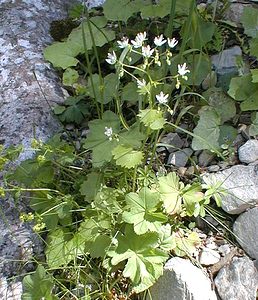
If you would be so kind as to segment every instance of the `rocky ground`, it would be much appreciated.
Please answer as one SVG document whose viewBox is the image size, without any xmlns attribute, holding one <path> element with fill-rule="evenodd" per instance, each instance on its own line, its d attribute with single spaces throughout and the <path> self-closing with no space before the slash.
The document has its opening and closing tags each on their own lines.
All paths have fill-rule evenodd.
<svg viewBox="0 0 258 300">
<path fill-rule="evenodd" d="M 225 227 L 215 219 L 210 217 L 200 221 L 198 233 L 202 241 L 193 261 L 180 258 L 173 258 L 166 263 L 164 275 L 152 289 L 153 300 L 180 299 L 206 300 L 211 299 L 234 300 L 256 300 L 258 281 L 257 269 L 258 264 L 258 141 L 248 136 L 248 125 L 244 121 L 239 125 L 238 135 L 234 142 L 234 148 L 228 160 L 220 161 L 209 151 L 193 151 L 186 137 L 180 131 L 164 136 L 157 151 L 163 156 L 166 164 L 172 169 L 176 169 L 181 176 L 191 180 L 196 174 L 201 175 L 203 182 L 213 185 L 217 182 L 222 182 L 221 187 L 228 191 L 222 198 L 222 210 L 232 217 L 233 229 L 238 244 L 233 246 L 225 238 Z M 34 136 L 44 141 L 60 128 L 51 111 L 51 106 L 64 100 L 64 95 L 59 81 L 53 69 L 43 60 L 42 49 L 52 41 L 49 35 L 49 25 L 52 20 L 66 17 L 67 7 L 72 1 L 46 0 L 36 1 L 0 0 L 0 134 L 0 143 L 6 146 L 22 143 L 26 148 Z M 19 206 L 10 198 L 0 200 L 0 299 L 19 300 L 21 293 L 21 282 L 15 277 L 20 269 L 24 273 L 31 270 L 31 266 L 25 262 L 34 254 L 40 254 L 42 249 L 39 241 L 30 228 L 19 222 L 19 211 L 24 207 L 21 200 Z M 234 46 L 211 58 L 214 69 L 220 79 L 237 68 L 235 57 L 241 53 L 240 47 Z M 245 5 L 253 5 L 253 1 L 245 1 L 246 3 L 233 2 L 227 14 L 228 18 L 240 25 L 239 17 Z M 87 133 L 86 128 L 81 128 L 76 137 L 79 149 L 81 140 Z M 98 5 L 104 2 L 88 0 L 87 5 Z M 20 160 L 30 156 L 32 152 L 24 152 Z M 215 230 L 207 231 L 207 223 Z M 67 129 L 73 131 L 73 125 L 68 125 Z M 195 161 L 195 166 L 191 165 L 191 161 Z"/>
</svg>

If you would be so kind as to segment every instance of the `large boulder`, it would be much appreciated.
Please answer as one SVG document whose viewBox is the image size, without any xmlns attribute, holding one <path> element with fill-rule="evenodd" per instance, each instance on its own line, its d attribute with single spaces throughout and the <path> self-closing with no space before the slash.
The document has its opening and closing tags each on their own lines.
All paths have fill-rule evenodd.
<svg viewBox="0 0 258 300">
<path fill-rule="evenodd" d="M 220 188 L 225 190 L 225 194 L 222 195 L 222 206 L 223 210 L 230 214 L 239 214 L 245 211 L 246 209 L 254 207 L 258 202 L 258 175 L 257 166 L 253 166 L 235 165 L 235 166 L 214 174 L 205 174 L 203 177 L 204 182 L 208 184 L 213 186 L 220 183 Z"/>
<path fill-rule="evenodd" d="M 157 282 L 150 290 L 151 298 L 150 295 L 148 299 L 157 300 L 216 300 L 217 298 L 215 292 L 211 288 L 211 283 L 208 277 L 204 274 L 202 270 L 196 267 L 188 260 L 177 257 L 174 257 L 167 262 L 164 268 L 164 273 Z"/>
<path fill-rule="evenodd" d="M 57 103 L 61 103 L 65 98 L 58 78 L 51 66 L 44 60 L 42 52 L 45 47 L 52 42 L 49 31 L 51 21 L 67 17 L 68 7 L 72 4 L 72 0 L 0 0 L 0 143 L 6 147 L 12 145 L 23 144 L 25 148 L 29 147 L 33 137 L 45 141 L 57 131 L 60 125 L 51 112 L 51 107 Z M 30 271 L 33 265 L 29 263 L 25 264 L 35 252 L 41 252 L 37 248 L 41 245 L 32 230 L 26 225 L 21 223 L 19 219 L 19 213 L 25 210 L 24 199 L 15 202 L 10 196 L 6 199 L 0 199 L 0 299 L 8 299 L 15 300 L 21 297 L 20 278 L 15 276 Z M 19 160 L 32 156 L 31 151 L 24 151 Z M 16 283 L 9 281 L 12 276 L 17 279 Z"/>
<path fill-rule="evenodd" d="M 258 207 L 255 207 L 240 215 L 236 220 L 233 226 L 233 231 L 238 241 L 241 246 L 247 253 L 251 257 L 257 260 L 258 260 Z"/>
<path fill-rule="evenodd" d="M 246 257 L 234 257 L 231 262 L 231 263 L 222 268 L 215 279 L 215 284 L 219 295 L 222 300 L 256 300 L 256 293 L 258 286 L 258 278 L 257 271 L 253 262 L 249 258 L 245 256 Z"/>
</svg>

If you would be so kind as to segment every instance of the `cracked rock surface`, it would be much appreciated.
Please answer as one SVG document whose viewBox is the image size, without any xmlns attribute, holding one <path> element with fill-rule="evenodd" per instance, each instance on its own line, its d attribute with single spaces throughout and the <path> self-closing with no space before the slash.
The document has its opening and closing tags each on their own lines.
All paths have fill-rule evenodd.
<svg viewBox="0 0 258 300">
<path fill-rule="evenodd" d="M 52 42 L 49 32 L 49 28 L 51 21 L 67 17 L 68 8 L 72 1 L 64 0 L 0 0 L 0 144 L 6 146 L 22 144 L 28 148 L 33 137 L 45 141 L 57 131 L 59 124 L 51 112 L 51 106 L 64 100 L 63 92 L 58 77 L 49 64 L 44 61 L 42 52 L 45 47 Z M 0 277 L 0 299 L 10 299 L 15 300 L 21 298 L 21 285 L 18 278 L 13 282 L 10 278 L 29 271 L 34 266 L 25 263 L 32 255 L 41 251 L 40 243 L 30 228 L 19 221 L 19 213 L 27 210 L 23 198 L 15 203 L 9 195 L 6 199 L 0 199 Z M 19 160 L 23 160 L 33 154 L 28 151 L 24 151 Z M 0 173 L 0 183 L 2 178 Z"/>
</svg>

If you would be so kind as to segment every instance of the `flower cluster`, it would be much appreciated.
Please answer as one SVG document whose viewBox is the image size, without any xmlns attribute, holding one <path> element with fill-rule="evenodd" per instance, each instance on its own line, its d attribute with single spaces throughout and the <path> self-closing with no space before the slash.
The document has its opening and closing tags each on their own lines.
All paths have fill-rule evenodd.
<svg viewBox="0 0 258 300">
<path fill-rule="evenodd" d="M 109 141 L 111 141 L 115 139 L 115 140 L 119 142 L 119 138 L 117 133 L 116 135 L 113 131 L 112 127 L 108 127 L 106 126 L 104 131 L 104 135 L 107 136 Z"/>
<path fill-rule="evenodd" d="M 123 37 L 120 41 L 117 42 L 119 48 L 123 49 L 128 47 L 130 51 L 138 53 L 138 49 L 141 48 L 141 52 L 140 53 L 143 57 L 145 61 L 141 69 L 145 69 L 148 63 L 148 59 L 153 58 L 154 63 L 159 66 L 161 66 L 160 56 L 164 54 L 167 65 L 171 65 L 172 54 L 170 50 L 174 48 L 178 45 L 178 41 L 174 38 L 164 38 L 163 34 L 155 37 L 153 41 L 155 46 L 153 49 L 149 44 L 145 44 L 145 41 L 147 41 L 147 36 L 146 32 L 141 32 L 136 35 L 135 39 L 130 41 L 127 37 Z M 186 80 L 188 79 L 186 74 L 190 72 L 185 63 L 181 65 L 179 63 L 177 67 L 178 71 L 176 78 L 176 87 L 179 88 L 180 86 L 180 77 Z M 117 58 L 116 54 L 113 50 L 110 54 L 109 52 L 107 57 L 106 62 L 112 65 L 117 64 Z M 166 44 L 168 46 L 166 50 L 163 54 L 160 54 L 158 48 Z"/>
<path fill-rule="evenodd" d="M 113 134 L 113 130 L 112 127 L 105 127 L 104 135 L 106 135 L 111 142 L 113 138 L 112 139 Z"/>
</svg>

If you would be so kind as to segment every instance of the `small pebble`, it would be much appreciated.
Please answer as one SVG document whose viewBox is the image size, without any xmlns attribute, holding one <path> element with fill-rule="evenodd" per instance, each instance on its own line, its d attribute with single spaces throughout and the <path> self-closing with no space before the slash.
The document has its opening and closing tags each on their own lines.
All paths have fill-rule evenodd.
<svg viewBox="0 0 258 300">
<path fill-rule="evenodd" d="M 220 169 L 221 168 L 217 165 L 212 165 L 210 166 L 209 166 L 207 170 L 209 171 L 207 172 L 218 172 Z"/>
<path fill-rule="evenodd" d="M 220 254 L 216 251 L 212 249 L 207 248 L 203 248 L 200 254 L 199 259 L 200 264 L 205 265 L 205 266 L 212 265 L 216 263 L 220 260 Z"/>
<path fill-rule="evenodd" d="M 187 170 L 187 168 L 185 167 L 179 167 L 178 169 L 178 173 L 180 176 L 184 176 Z"/>
<path fill-rule="evenodd" d="M 238 149 L 238 153 L 239 159 L 242 163 L 244 163 L 248 164 L 258 160 L 258 140 L 248 140 L 247 142 Z"/>
<path fill-rule="evenodd" d="M 70 131 L 74 130 L 75 126 L 74 128 L 74 124 L 68 124 L 65 126 L 66 130 Z"/>
<path fill-rule="evenodd" d="M 223 244 L 225 245 L 221 245 L 218 249 L 218 251 L 222 254 L 220 255 L 224 256 L 229 253 L 230 253 L 231 249 L 229 245 L 230 244 Z"/>
<path fill-rule="evenodd" d="M 89 133 L 89 129 L 83 129 L 81 133 L 81 137 L 87 137 L 87 136 Z"/>
<path fill-rule="evenodd" d="M 194 166 L 190 166 L 189 169 L 188 167 L 185 173 L 185 175 L 190 176 L 194 175 L 195 171 L 195 170 Z"/>
</svg>

